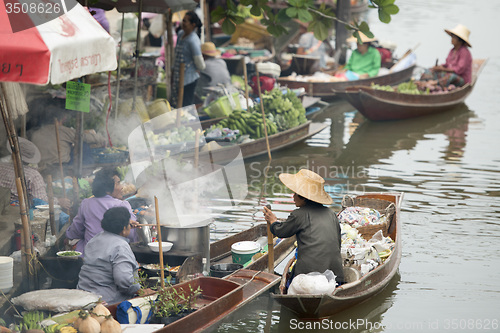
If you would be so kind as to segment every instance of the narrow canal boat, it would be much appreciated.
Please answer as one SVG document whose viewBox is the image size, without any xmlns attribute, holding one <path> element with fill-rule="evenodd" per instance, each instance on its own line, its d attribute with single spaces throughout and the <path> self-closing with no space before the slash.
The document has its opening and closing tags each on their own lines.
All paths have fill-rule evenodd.
<svg viewBox="0 0 500 333">
<path fill-rule="evenodd" d="M 383 289 L 396 274 L 400 263 L 402 250 L 400 210 L 403 197 L 403 193 L 366 193 L 355 198 L 378 199 L 385 200 L 394 203 L 396 209 L 392 219 L 390 220 L 387 233 L 394 241 L 395 245 L 390 255 L 383 263 L 373 270 L 359 278 L 355 279 L 337 287 L 332 294 L 318 295 L 301 294 L 299 295 L 291 295 L 281 292 L 278 294 L 273 294 L 273 298 L 283 306 L 289 309 L 302 319 L 319 319 L 331 316 L 343 310 L 356 305 L 366 300 L 375 295 Z M 281 282 L 280 291 L 286 283 L 286 274 L 284 274 Z M 289 267 L 284 270 L 287 272 Z"/>
<path fill-rule="evenodd" d="M 375 121 L 381 121 L 405 119 L 423 116 L 443 112 L 454 108 L 465 101 L 472 91 L 477 81 L 478 77 L 486 63 L 487 59 L 475 59 L 473 63 L 472 82 L 446 93 L 415 95 L 382 90 L 373 89 L 367 86 L 354 86 L 346 88 L 345 91 L 335 90 L 334 93 L 346 100 L 360 112 L 364 116 L 370 120 Z"/>
</svg>

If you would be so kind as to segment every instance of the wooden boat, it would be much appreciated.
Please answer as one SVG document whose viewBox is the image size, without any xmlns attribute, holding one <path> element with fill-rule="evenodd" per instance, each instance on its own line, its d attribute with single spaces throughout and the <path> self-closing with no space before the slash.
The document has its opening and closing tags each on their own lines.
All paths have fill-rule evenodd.
<svg viewBox="0 0 500 333">
<path fill-rule="evenodd" d="M 251 228 L 217 241 L 210 244 L 210 265 L 232 263 L 232 257 L 231 248 L 232 244 L 242 241 L 257 241 L 259 238 L 267 236 L 267 224 L 260 224 Z M 197 256 L 193 256 L 187 258 L 178 270 L 177 276 L 178 280 L 182 281 L 188 276 L 198 273 L 202 271 L 201 257 Z M 282 240 L 274 246 L 274 265 L 275 267 L 285 259 L 295 248 L 295 237 L 291 237 Z M 268 271 L 268 253 L 265 253 L 244 268 L 257 271 Z"/>
<path fill-rule="evenodd" d="M 335 93 L 346 100 L 367 118 L 373 121 L 378 121 L 395 120 L 412 118 L 446 111 L 454 108 L 465 101 L 473 89 L 480 73 L 485 65 L 487 59 L 475 59 L 473 65 L 472 82 L 449 92 L 440 94 L 414 95 L 373 89 L 369 87 L 357 86 L 346 88 L 345 91 L 336 91 Z"/>
<path fill-rule="evenodd" d="M 337 92 L 341 92 L 352 86 L 370 86 L 372 83 L 382 85 L 393 85 L 408 81 L 411 77 L 415 66 L 410 67 L 397 72 L 393 72 L 385 75 L 381 75 L 376 77 L 351 81 L 336 81 L 332 82 L 316 81 L 301 81 L 288 77 L 281 77 L 277 80 L 280 85 L 288 87 L 290 89 L 304 88 L 307 95 L 325 98 L 333 98 Z"/>
<path fill-rule="evenodd" d="M 396 274 L 401 258 L 402 249 L 401 238 L 401 230 L 400 211 L 403 193 L 368 193 L 357 197 L 380 199 L 389 201 L 395 204 L 396 211 L 388 230 L 388 234 L 395 242 L 395 246 L 391 254 L 383 263 L 373 270 L 360 278 L 337 287 L 331 295 L 301 295 L 273 294 L 273 298 L 283 306 L 289 309 L 301 318 L 308 319 L 319 319 L 328 317 L 345 309 L 358 304 L 366 300 L 375 295 L 383 289 Z M 284 282 L 285 274 L 282 279 L 282 285 Z"/>
<path fill-rule="evenodd" d="M 253 141 L 239 144 L 224 143 L 224 142 L 218 144 L 221 146 L 216 149 L 206 150 L 202 148 L 199 155 L 200 159 L 205 158 L 210 158 L 210 161 L 214 163 L 222 163 L 234 160 L 241 151 L 242 158 L 246 159 L 262 155 L 267 153 L 267 144 L 265 138 L 260 138 Z M 295 143 L 306 139 L 316 134 L 325 128 L 327 125 L 307 121 L 307 122 L 294 128 L 271 135 L 268 138 L 270 150 L 273 151 L 287 147 Z"/>
<path fill-rule="evenodd" d="M 189 281 L 175 285 L 171 287 L 182 293 L 189 292 L 190 288 L 195 289 L 200 287 L 202 291 L 201 295 L 194 301 L 193 307 L 195 311 L 163 327 L 155 332 L 161 333 L 174 332 L 200 332 L 216 325 L 221 320 L 232 312 L 238 309 L 279 282 L 279 276 L 258 271 L 244 269 L 234 273 L 224 279 L 211 277 L 199 277 Z M 117 303 L 108 307 L 112 315 L 116 318 Z"/>
</svg>

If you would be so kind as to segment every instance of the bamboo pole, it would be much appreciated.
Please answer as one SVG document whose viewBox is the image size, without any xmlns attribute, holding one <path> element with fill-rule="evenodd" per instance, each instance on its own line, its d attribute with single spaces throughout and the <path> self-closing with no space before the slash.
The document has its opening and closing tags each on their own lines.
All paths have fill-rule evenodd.
<svg viewBox="0 0 500 333">
<path fill-rule="evenodd" d="M 47 177 L 47 188 L 49 204 L 49 218 L 51 229 L 51 234 L 54 235 L 56 234 L 55 216 L 54 211 L 54 199 L 52 181 L 52 175 L 49 174 Z"/>
<path fill-rule="evenodd" d="M 183 107 L 184 86 L 184 78 L 185 64 L 183 63 L 180 64 L 179 73 L 179 82 L 177 104 L 177 108 L 179 108 Z"/>
<path fill-rule="evenodd" d="M 168 17 L 166 17 L 167 42 L 164 43 L 165 63 L 165 72 L 166 94 L 167 100 L 171 101 L 171 86 L 172 72 L 173 54 L 172 56 L 173 50 L 173 36 L 172 32 L 173 28 L 172 21 L 172 12 L 170 8 L 169 8 L 167 13 Z"/>
<path fill-rule="evenodd" d="M 263 121 L 265 138 L 266 142 L 266 146 L 268 154 L 269 160 L 272 160 L 269 142 L 267 129 L 266 122 L 265 112 L 263 104 L 262 96 L 261 92 L 260 79 L 259 72 L 258 70 L 256 71 L 257 81 L 258 93 L 259 97 L 261 110 Z"/>
<path fill-rule="evenodd" d="M 59 129 L 58 122 L 56 118 L 54 121 L 55 126 L 56 140 L 56 141 L 58 156 L 59 165 L 61 181 L 62 182 L 63 198 L 66 198 L 66 193 L 64 175 L 60 146 Z"/>
<path fill-rule="evenodd" d="M 162 245 L 161 226 L 160 222 L 159 211 L 158 199 L 155 195 L 154 199 L 155 203 L 156 220 L 157 232 L 157 239 L 159 243 L 159 253 L 160 269 L 161 287 L 163 288 L 165 287 L 164 274 L 164 262 Z"/>
<path fill-rule="evenodd" d="M 19 204 L 21 213 L 22 233 L 22 250 L 23 272 L 23 276 L 28 278 L 28 281 L 30 290 L 37 289 L 38 285 L 37 277 L 37 273 L 35 265 L 35 258 L 31 236 L 32 235 L 28 216 L 26 204 L 24 200 L 24 196 L 19 195 Z M 16 186 L 19 194 L 23 191 L 21 178 L 16 178 Z"/>
<path fill-rule="evenodd" d="M 247 67 L 246 69 L 245 57 L 242 58 L 243 68 L 244 77 L 245 89 L 245 93 L 246 105 L 247 111 L 249 108 L 249 100 L 248 83 L 247 85 L 248 80 Z"/>
</svg>

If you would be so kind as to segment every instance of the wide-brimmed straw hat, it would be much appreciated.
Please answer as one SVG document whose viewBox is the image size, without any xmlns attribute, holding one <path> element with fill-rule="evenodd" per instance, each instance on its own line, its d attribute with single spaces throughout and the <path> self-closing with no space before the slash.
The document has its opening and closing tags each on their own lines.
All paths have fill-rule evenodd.
<svg viewBox="0 0 500 333">
<path fill-rule="evenodd" d="M 362 43 L 366 43 L 373 42 L 377 40 L 378 39 L 374 37 L 372 38 L 368 37 L 364 34 L 361 32 L 359 32 L 360 40 L 361 38 Z M 353 36 L 352 36 L 345 41 L 349 42 L 358 42 L 357 38 Z"/>
<path fill-rule="evenodd" d="M 21 156 L 21 160 L 25 163 L 32 164 L 36 164 L 40 162 L 41 158 L 41 154 L 39 150 L 35 144 L 28 140 L 18 136 L 19 148 Z M 7 139 L 6 145 L 9 152 L 12 153 L 11 145 Z"/>
<path fill-rule="evenodd" d="M 220 54 L 221 54 L 219 50 L 217 50 L 215 44 L 212 42 L 206 42 L 202 44 L 201 49 L 202 54 L 214 57 L 220 56 Z"/>
<path fill-rule="evenodd" d="M 472 47 L 469 41 L 470 31 L 467 27 L 461 24 L 456 25 L 453 29 L 445 29 L 445 32 L 451 35 L 449 36 L 454 35 L 460 38 L 470 47 Z"/>
<path fill-rule="evenodd" d="M 324 184 L 325 182 L 323 178 L 314 172 L 307 169 L 301 169 L 298 173 L 294 174 L 285 173 L 278 175 L 282 183 L 291 190 L 303 197 L 315 202 L 323 204 L 332 204 L 333 200 L 324 189 Z"/>
</svg>

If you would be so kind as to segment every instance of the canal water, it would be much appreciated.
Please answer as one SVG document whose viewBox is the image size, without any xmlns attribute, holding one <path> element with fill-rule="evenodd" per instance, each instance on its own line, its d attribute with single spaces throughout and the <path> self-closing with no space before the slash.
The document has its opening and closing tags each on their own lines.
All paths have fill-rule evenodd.
<svg viewBox="0 0 500 333">
<path fill-rule="evenodd" d="M 267 157 L 247 162 L 247 175 L 252 191 L 244 203 L 218 219 L 228 229 L 236 229 L 262 222 L 260 197 L 271 203 L 281 218 L 294 209 L 290 195 L 276 177 L 282 172 L 295 172 L 303 166 L 321 173 L 326 179 L 328 190 L 335 200 L 334 209 L 338 210 L 340 201 L 345 194 L 369 191 L 400 191 L 405 193 L 402 210 L 403 252 L 398 274 L 384 291 L 363 304 L 334 316 L 312 331 L 364 332 L 500 332 L 500 196 L 500 46 L 494 23 L 500 10 L 500 2 L 496 0 L 397 0 L 400 11 L 389 25 L 380 23 L 374 9 L 366 15 L 376 37 L 397 43 L 399 56 L 419 43 L 416 53 L 419 66 L 431 67 L 437 59 L 443 63 L 452 46 L 451 39 L 443 30 L 462 22 L 471 30 L 472 56 L 478 58 L 490 58 L 466 104 L 443 114 L 418 119 L 381 123 L 366 122 L 352 107 L 342 102 L 334 103 L 314 120 L 328 124 L 324 131 L 307 141 L 273 154 L 272 164 L 267 165 Z M 215 332 L 281 332 L 302 331 L 313 326 L 313 322 L 301 321 L 284 309 L 266 293 L 224 320 Z M 263 171 L 269 169 L 266 177 Z"/>
</svg>

